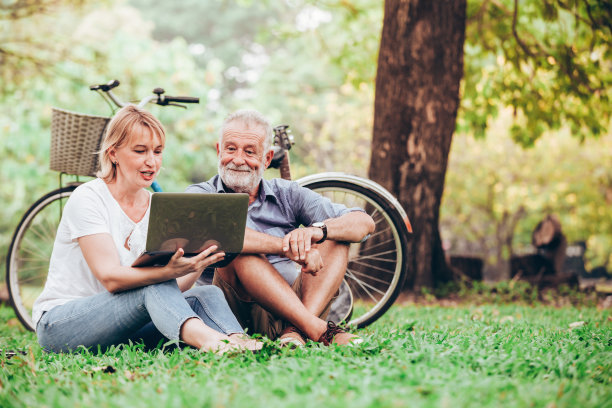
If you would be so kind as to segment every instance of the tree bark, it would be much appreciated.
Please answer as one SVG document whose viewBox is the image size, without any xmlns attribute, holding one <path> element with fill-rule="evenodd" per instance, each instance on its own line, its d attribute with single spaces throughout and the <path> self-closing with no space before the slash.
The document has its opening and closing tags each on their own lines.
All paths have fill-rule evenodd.
<svg viewBox="0 0 612 408">
<path fill-rule="evenodd" d="M 408 249 L 410 264 L 406 287 L 417 288 L 452 279 L 452 273 L 445 260 L 438 227 L 440 207 L 449 153 L 459 102 L 460 81 L 463 75 L 463 51 L 466 17 L 466 0 L 386 0 L 376 82 L 375 109 L 372 150 L 369 177 L 384 186 L 397 197 L 407 212 L 414 230 Z"/>
</svg>

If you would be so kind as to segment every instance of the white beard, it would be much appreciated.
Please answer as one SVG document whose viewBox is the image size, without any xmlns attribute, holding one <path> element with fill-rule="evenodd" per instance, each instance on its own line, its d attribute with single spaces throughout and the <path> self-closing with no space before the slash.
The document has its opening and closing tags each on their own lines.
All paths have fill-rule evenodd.
<svg viewBox="0 0 612 408">
<path fill-rule="evenodd" d="M 240 166 L 234 166 L 231 162 L 224 166 L 219 161 L 218 166 L 218 172 L 224 184 L 235 192 L 240 193 L 247 193 L 249 194 L 255 190 L 263 177 L 263 173 L 266 167 L 262 164 L 257 171 L 252 170 L 248 165 L 244 164 Z"/>
</svg>

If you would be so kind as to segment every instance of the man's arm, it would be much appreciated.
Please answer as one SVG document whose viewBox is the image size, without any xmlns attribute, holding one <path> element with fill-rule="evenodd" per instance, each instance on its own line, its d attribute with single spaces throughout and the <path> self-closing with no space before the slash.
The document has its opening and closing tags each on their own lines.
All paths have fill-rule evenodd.
<svg viewBox="0 0 612 408">
<path fill-rule="evenodd" d="M 270 254 L 274 254 L 286 257 L 301 265 L 303 272 L 315 274 L 323 268 L 323 260 L 319 252 L 316 248 L 310 248 L 307 254 L 304 252 L 295 254 L 283 248 L 283 238 L 278 237 L 259 232 L 249 228 L 246 228 L 242 253 Z M 297 230 L 305 230 L 308 228 L 300 228 Z"/>
<path fill-rule="evenodd" d="M 244 253 L 270 254 L 285 255 L 289 248 L 289 243 L 300 240 L 304 242 L 315 243 L 323 238 L 323 233 L 320 228 L 312 227 L 299 228 L 290 232 L 284 238 L 276 237 L 246 227 L 243 249 Z M 359 242 L 374 231 L 375 227 L 374 221 L 368 214 L 358 211 L 353 211 L 336 218 L 328 219 L 324 221 L 327 227 L 327 240 L 347 242 Z"/>
<path fill-rule="evenodd" d="M 243 248 L 242 253 L 263 254 L 269 254 L 284 255 L 283 246 L 283 238 L 274 236 L 257 231 L 247 227 L 245 233 Z"/>
<path fill-rule="evenodd" d="M 374 231 L 375 224 L 372 218 L 364 212 L 358 211 L 352 211 L 335 218 L 326 219 L 324 222 L 327 227 L 327 235 L 326 240 L 330 240 L 346 242 L 359 242 Z M 306 259 L 307 254 L 311 251 L 312 245 L 323 239 L 324 235 L 322 230 L 317 227 L 308 227 L 295 229 L 286 235 L 283 240 L 283 250 L 292 259 Z"/>
<path fill-rule="evenodd" d="M 373 233 L 375 229 L 375 224 L 372 218 L 364 212 L 358 211 L 352 211 L 339 217 L 330 219 L 324 221 L 327 227 L 327 239 L 336 241 L 351 242 L 360 242 L 369 234 Z M 320 231 L 319 239 L 322 239 L 322 232 L 319 228 L 315 228 Z"/>
</svg>

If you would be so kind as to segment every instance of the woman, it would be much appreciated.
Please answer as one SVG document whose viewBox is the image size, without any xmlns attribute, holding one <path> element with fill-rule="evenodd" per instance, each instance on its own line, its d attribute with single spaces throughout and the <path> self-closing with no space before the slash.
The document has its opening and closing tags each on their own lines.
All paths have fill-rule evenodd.
<svg viewBox="0 0 612 408">
<path fill-rule="evenodd" d="M 151 114 L 131 104 L 121 109 L 110 122 L 100 153 L 100 171 L 97 178 L 78 187 L 66 203 L 53 248 L 48 277 L 44 290 L 33 306 L 33 316 L 40 345 L 46 350 L 55 352 L 72 351 L 81 346 L 103 348 L 132 339 L 137 340 L 152 327 L 171 340 L 180 340 L 199 349 L 222 352 L 235 348 L 258 349 L 260 344 L 247 338 L 231 311 L 219 289 L 213 286 L 201 286 L 190 289 L 205 267 L 222 259 L 223 253 L 214 253 L 217 247 L 213 246 L 192 258 L 184 258 L 180 248 L 165 267 L 131 268 L 131 264 L 144 249 L 147 232 L 151 193 L 146 188 L 150 186 L 161 167 L 165 138 L 165 132 L 160 122 Z"/>
</svg>

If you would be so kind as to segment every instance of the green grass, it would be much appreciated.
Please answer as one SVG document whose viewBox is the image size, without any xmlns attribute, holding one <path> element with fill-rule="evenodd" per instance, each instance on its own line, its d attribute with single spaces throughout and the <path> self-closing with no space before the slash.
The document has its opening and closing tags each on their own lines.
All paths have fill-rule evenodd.
<svg viewBox="0 0 612 408">
<path fill-rule="evenodd" d="M 346 348 L 313 346 L 293 351 L 268 346 L 261 355 L 216 356 L 191 350 L 143 352 L 138 346 L 116 348 L 101 354 L 85 352 L 74 355 L 43 354 L 31 333 L 23 331 L 9 308 L 0 307 L 0 349 L 26 350 L 26 354 L 10 358 L 0 356 L 0 406 L 64 407 L 73 406 L 92 407 L 216 407 L 233 406 L 256 407 L 478 407 L 612 407 L 612 317 L 609 309 L 512 305 L 485 305 L 448 308 L 436 306 L 395 306 L 380 320 L 360 333 L 367 339 L 362 347 Z"/>
</svg>

